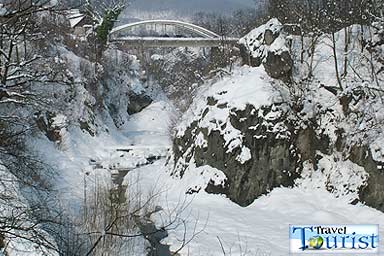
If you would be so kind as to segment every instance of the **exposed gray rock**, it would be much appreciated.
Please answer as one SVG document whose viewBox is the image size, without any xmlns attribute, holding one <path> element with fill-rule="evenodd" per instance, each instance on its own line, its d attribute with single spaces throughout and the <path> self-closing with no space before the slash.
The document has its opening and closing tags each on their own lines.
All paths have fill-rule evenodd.
<svg viewBox="0 0 384 256">
<path fill-rule="evenodd" d="M 366 146 L 355 146 L 351 148 L 349 159 L 353 162 L 363 167 L 369 175 L 368 180 L 366 184 L 360 191 L 359 196 L 361 201 L 367 205 L 382 211 L 384 212 L 384 171 L 379 168 L 384 168 L 384 163 L 375 161 L 372 156 L 370 149 Z"/>
<path fill-rule="evenodd" d="M 284 51 L 280 53 L 272 52 L 268 52 L 267 56 L 263 65 L 266 71 L 271 77 L 285 81 L 289 81 L 290 79 L 291 74 L 293 65 L 293 61 L 288 51 Z"/>
<path fill-rule="evenodd" d="M 275 32 L 269 29 L 266 29 L 264 35 L 264 43 L 269 46 L 272 45 L 272 44 L 276 39 L 279 35 L 280 34 Z"/>
<path fill-rule="evenodd" d="M 212 182 L 207 185 L 206 192 L 225 194 L 232 200 L 242 206 L 247 206 L 262 194 L 266 194 L 274 188 L 282 186 L 288 187 L 293 186 L 295 181 L 301 174 L 302 162 L 306 160 L 315 161 L 315 150 L 322 150 L 322 145 L 327 146 L 320 142 L 313 129 L 309 128 L 298 130 L 290 123 L 286 106 L 280 105 L 269 106 L 256 109 L 252 105 L 248 105 L 244 111 L 232 110 L 230 116 L 230 123 L 243 134 L 243 146 L 250 150 L 251 158 L 243 163 L 237 159 L 242 150 L 241 146 L 229 152 L 225 145 L 225 141 L 221 131 L 208 131 L 197 126 L 198 121 L 192 122 L 182 137 L 175 137 L 174 150 L 176 161 L 183 158 L 184 162 L 188 162 L 193 158 L 197 167 L 207 165 L 223 171 L 227 178 L 225 186 L 215 186 Z M 195 146 L 195 140 L 199 134 L 203 134 L 207 143 L 206 147 Z M 281 113 L 273 120 L 266 118 L 272 111 Z M 185 165 L 180 171 L 181 177 L 188 168 Z M 213 105 L 214 101 L 210 98 L 209 103 Z M 274 127 L 285 127 L 279 130 Z"/>
<path fill-rule="evenodd" d="M 240 54 L 242 61 L 242 62 L 244 65 L 248 65 L 254 67 L 259 67 L 263 62 L 263 57 L 262 55 L 258 56 L 254 55 L 251 55 L 247 47 L 243 44 L 239 44 Z"/>
<path fill-rule="evenodd" d="M 142 110 L 148 106 L 153 102 L 152 98 L 144 93 L 137 94 L 132 92 L 132 93 L 129 94 L 129 102 L 127 107 L 127 111 L 130 115 L 141 112 Z"/>
</svg>

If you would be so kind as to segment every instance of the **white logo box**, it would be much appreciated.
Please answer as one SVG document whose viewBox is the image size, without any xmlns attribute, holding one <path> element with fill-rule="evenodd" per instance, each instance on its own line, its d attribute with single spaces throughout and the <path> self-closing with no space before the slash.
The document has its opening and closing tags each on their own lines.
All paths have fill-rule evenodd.
<svg viewBox="0 0 384 256">
<path fill-rule="evenodd" d="M 380 243 L 379 232 L 379 225 L 328 225 L 311 224 L 307 225 L 289 225 L 289 236 L 290 254 L 331 255 L 339 254 L 366 255 L 379 254 Z"/>
</svg>

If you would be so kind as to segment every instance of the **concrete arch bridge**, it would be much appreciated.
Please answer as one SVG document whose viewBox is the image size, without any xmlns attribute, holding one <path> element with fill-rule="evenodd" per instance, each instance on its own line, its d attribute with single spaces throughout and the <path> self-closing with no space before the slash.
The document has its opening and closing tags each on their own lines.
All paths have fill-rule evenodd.
<svg viewBox="0 0 384 256">
<path fill-rule="evenodd" d="M 174 20 L 148 20 L 122 25 L 115 28 L 110 32 L 109 39 L 110 43 L 115 43 L 122 44 L 126 47 L 142 47 L 146 48 L 151 47 L 217 47 L 221 45 L 234 45 L 238 43 L 239 38 L 225 38 L 205 28 L 186 22 Z"/>
</svg>

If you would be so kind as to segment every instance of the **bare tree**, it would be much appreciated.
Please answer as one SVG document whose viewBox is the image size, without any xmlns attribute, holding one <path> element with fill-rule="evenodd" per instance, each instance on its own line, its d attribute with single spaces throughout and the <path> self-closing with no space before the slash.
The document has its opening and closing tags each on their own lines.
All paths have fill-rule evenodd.
<svg viewBox="0 0 384 256">
<path fill-rule="evenodd" d="M 203 229 L 198 228 L 198 220 L 194 221 L 192 230 L 189 230 L 188 221 L 185 216 L 191 201 L 188 201 L 186 197 L 180 200 L 178 204 L 172 209 L 164 209 L 156 205 L 158 198 L 166 192 L 161 190 L 153 189 L 147 193 L 140 190 L 135 190 L 138 180 L 133 183 L 118 186 L 114 186 L 110 188 L 97 186 L 92 194 L 88 194 L 87 204 L 83 206 L 86 213 L 82 221 L 77 225 L 83 233 L 80 235 L 87 240 L 83 255 L 115 255 L 118 253 L 132 254 L 137 253 L 143 253 L 142 246 L 137 244 L 144 240 L 148 241 L 147 250 L 147 255 L 156 256 L 176 255 L 194 239 Z M 185 231 L 180 239 L 180 245 L 175 251 L 171 251 L 169 245 L 162 244 L 161 240 L 169 235 L 168 233 L 177 229 Z M 161 214 L 162 223 L 156 223 L 152 217 L 156 214 Z"/>
<path fill-rule="evenodd" d="M 46 198 L 42 200 L 23 199 L 22 192 L 27 191 L 34 194 L 34 198 L 44 198 L 51 188 L 49 180 L 50 173 L 49 168 L 28 150 L 24 140 L 37 128 L 33 121 L 33 110 L 40 109 L 49 104 L 49 100 L 43 97 L 45 93 L 45 86 L 50 83 L 54 86 L 59 81 L 65 82 L 65 76 L 61 76 L 50 59 L 45 59 L 39 52 L 37 45 L 44 37 L 39 24 L 43 15 L 54 11 L 54 7 L 49 0 L 21 0 L 19 1 L 3 1 L 0 5 L 1 12 L 0 17 L 0 127 L 0 169 L 2 173 L 0 181 L 0 203 L 1 207 L 0 214 L 0 234 L 10 247 L 16 241 L 30 242 L 34 246 L 40 247 L 44 250 L 57 251 L 57 246 L 44 230 L 44 227 L 60 224 L 47 211 L 49 202 Z"/>
</svg>

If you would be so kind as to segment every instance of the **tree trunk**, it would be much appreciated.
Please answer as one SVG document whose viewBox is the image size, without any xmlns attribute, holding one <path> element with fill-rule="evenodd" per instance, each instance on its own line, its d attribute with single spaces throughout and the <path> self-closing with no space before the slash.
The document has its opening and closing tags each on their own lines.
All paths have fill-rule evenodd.
<svg viewBox="0 0 384 256">
<path fill-rule="evenodd" d="M 344 90 L 343 89 L 340 76 L 337 57 L 336 41 L 335 34 L 336 33 L 332 32 L 332 47 L 334 60 L 336 76 L 339 88 L 342 90 Z"/>
<path fill-rule="evenodd" d="M 311 44 L 311 54 L 310 59 L 309 72 L 308 76 L 310 79 L 313 75 L 313 69 L 314 57 L 316 49 L 316 48 L 318 37 L 319 36 L 315 35 L 312 37 Z"/>
<path fill-rule="evenodd" d="M 350 40 L 350 32 L 348 28 L 344 28 L 344 34 L 345 38 L 344 43 L 344 62 L 343 77 L 346 77 L 348 72 L 348 55 Z"/>
</svg>

